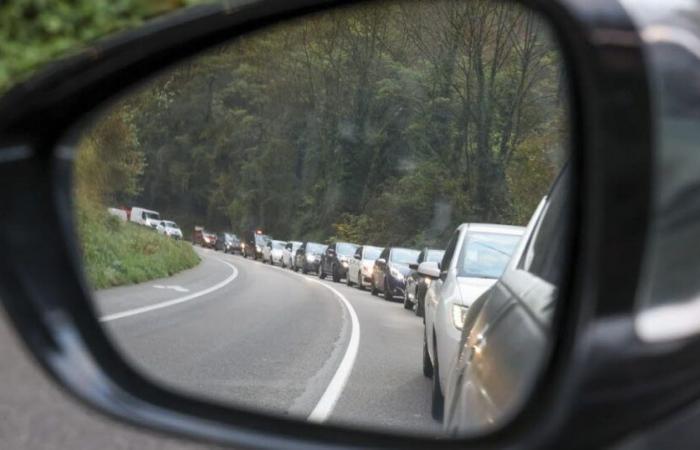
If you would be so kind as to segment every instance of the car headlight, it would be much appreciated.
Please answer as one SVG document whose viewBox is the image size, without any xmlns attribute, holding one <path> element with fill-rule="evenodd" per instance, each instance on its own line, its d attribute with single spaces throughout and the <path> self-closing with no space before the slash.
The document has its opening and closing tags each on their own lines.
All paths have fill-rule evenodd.
<svg viewBox="0 0 700 450">
<path fill-rule="evenodd" d="M 403 274 L 396 269 L 392 267 L 390 270 L 390 275 L 398 280 L 403 280 Z"/>
<path fill-rule="evenodd" d="M 210 241 L 211 240 L 207 237 L 203 237 L 203 239 L 205 243 L 209 243 Z"/>
<path fill-rule="evenodd" d="M 261 247 L 257 245 L 255 247 L 257 252 L 261 252 Z"/>
<path fill-rule="evenodd" d="M 343 260 L 342 259 L 341 264 L 344 268 L 348 268 L 348 262 L 347 260 Z"/>
<path fill-rule="evenodd" d="M 426 286 L 430 286 L 430 285 L 432 281 L 433 280 L 429 277 L 424 277 L 424 279 L 423 280 Z"/>
<path fill-rule="evenodd" d="M 467 316 L 468 308 L 460 305 L 452 304 L 452 318 L 453 324 L 458 330 L 462 330 Z"/>
<path fill-rule="evenodd" d="M 306 257 L 307 262 L 309 262 L 309 263 L 313 262 L 315 258 L 314 255 L 311 254 L 307 254 Z"/>
</svg>

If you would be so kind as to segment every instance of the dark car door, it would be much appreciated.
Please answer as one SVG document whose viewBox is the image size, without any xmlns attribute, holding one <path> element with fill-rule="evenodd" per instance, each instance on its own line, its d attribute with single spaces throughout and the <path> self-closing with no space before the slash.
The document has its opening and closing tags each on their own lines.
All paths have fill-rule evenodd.
<svg viewBox="0 0 700 450">
<path fill-rule="evenodd" d="M 522 400 L 539 368 L 541 368 L 549 348 L 548 325 L 561 275 L 560 259 L 566 246 L 547 245 L 552 242 L 567 242 L 563 234 L 568 232 L 565 208 L 567 196 L 565 182 L 560 178 L 532 224 L 532 229 L 522 250 L 493 288 L 475 303 L 465 325 L 460 354 L 453 373 L 459 379 L 447 384 L 456 386 L 451 404 L 445 405 L 452 410 L 446 414 L 450 430 L 464 432 L 488 425 L 489 421 L 506 413 L 508 408 Z"/>
</svg>

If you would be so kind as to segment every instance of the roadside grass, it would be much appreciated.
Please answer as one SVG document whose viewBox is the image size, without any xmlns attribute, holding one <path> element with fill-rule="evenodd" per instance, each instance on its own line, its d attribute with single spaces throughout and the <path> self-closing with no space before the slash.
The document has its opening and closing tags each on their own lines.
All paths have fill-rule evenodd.
<svg viewBox="0 0 700 450">
<path fill-rule="evenodd" d="M 78 235 L 82 249 L 84 270 L 93 288 L 98 289 L 136 283 L 169 276 L 197 265 L 201 261 L 189 243 L 168 238 L 140 225 L 124 222 L 99 208 L 77 207 Z"/>
</svg>

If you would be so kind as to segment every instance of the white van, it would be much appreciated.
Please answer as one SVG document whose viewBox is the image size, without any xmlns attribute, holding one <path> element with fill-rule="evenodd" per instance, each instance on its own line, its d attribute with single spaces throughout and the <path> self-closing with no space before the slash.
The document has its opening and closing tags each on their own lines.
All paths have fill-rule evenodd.
<svg viewBox="0 0 700 450">
<path fill-rule="evenodd" d="M 149 210 L 144 208 L 136 207 L 132 207 L 130 214 L 130 221 L 146 226 L 148 226 L 155 229 L 161 221 L 160 216 L 157 211 Z"/>
</svg>

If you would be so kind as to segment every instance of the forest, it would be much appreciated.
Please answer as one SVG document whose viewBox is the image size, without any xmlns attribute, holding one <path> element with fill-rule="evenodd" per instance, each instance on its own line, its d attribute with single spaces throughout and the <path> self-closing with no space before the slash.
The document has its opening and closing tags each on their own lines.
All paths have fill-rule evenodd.
<svg viewBox="0 0 700 450">
<path fill-rule="evenodd" d="M 555 39 L 543 20 L 511 2 L 438 0 L 434 1 L 375 2 L 296 19 L 237 39 L 164 72 L 106 107 L 85 133 L 78 148 L 75 175 L 79 205 L 136 205 L 152 208 L 181 225 L 187 237 L 195 224 L 239 233 L 254 226 L 282 239 L 343 240 L 381 245 L 441 246 L 457 224 L 468 221 L 525 224 L 567 158 L 569 145 L 567 78 Z"/>
</svg>

